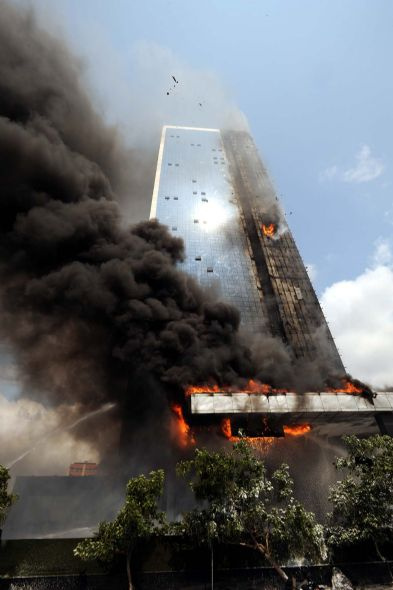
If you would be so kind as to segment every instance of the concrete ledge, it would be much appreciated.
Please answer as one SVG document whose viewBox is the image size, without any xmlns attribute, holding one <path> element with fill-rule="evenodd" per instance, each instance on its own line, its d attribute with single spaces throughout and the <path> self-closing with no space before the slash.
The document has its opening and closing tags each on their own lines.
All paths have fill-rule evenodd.
<svg viewBox="0 0 393 590">
<path fill-rule="evenodd" d="M 191 414 L 220 414 L 224 415 L 233 414 L 258 413 L 265 414 L 311 414 L 315 416 L 320 414 L 361 413 L 375 414 L 381 412 L 393 412 L 393 392 L 386 392 L 376 393 L 373 404 L 362 396 L 342 393 L 319 392 L 312 392 L 301 394 L 290 393 L 269 395 L 250 393 L 235 392 L 233 393 L 195 393 L 190 395 L 190 406 Z"/>
<path fill-rule="evenodd" d="M 308 424 L 319 433 L 328 436 L 341 436 L 345 434 L 365 435 L 378 432 L 393 435 L 393 392 L 384 392 L 376 393 L 372 403 L 360 395 L 341 393 L 320 392 L 275 394 L 270 395 L 240 392 L 226 393 L 194 393 L 189 398 L 189 406 L 190 420 L 194 425 L 219 424 L 223 417 L 230 417 L 240 427 L 248 428 L 251 423 L 258 424 L 262 418 L 267 419 L 269 425 L 276 432 L 281 432 L 284 425 Z"/>
</svg>

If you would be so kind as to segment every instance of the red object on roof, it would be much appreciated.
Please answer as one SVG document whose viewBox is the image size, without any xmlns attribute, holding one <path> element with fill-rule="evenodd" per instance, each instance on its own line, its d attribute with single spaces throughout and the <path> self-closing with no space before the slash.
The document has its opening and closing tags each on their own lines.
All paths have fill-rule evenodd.
<svg viewBox="0 0 393 590">
<path fill-rule="evenodd" d="M 71 464 L 69 468 L 69 476 L 75 477 L 92 476 L 97 475 L 97 464 L 89 462 L 77 462 Z"/>
</svg>

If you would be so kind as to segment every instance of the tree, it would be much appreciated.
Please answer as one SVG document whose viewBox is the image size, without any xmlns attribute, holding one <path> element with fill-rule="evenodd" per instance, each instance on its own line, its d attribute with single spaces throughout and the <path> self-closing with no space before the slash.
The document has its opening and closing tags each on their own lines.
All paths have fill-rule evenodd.
<svg viewBox="0 0 393 590">
<path fill-rule="evenodd" d="M 8 493 L 8 482 L 10 478 L 8 469 L 1 465 L 0 466 L 0 539 L 1 535 L 2 526 L 4 523 L 8 513 L 8 510 L 17 499 L 17 495 Z"/>
<path fill-rule="evenodd" d="M 323 529 L 317 524 L 313 513 L 309 512 L 293 497 L 293 481 L 290 476 L 288 466 L 284 464 L 272 474 L 269 478 L 263 461 L 257 458 L 245 440 L 234 444 L 230 451 L 213 452 L 196 449 L 193 459 L 181 462 L 178 466 L 178 472 L 189 480 L 189 484 L 201 506 L 184 515 L 183 524 L 184 533 L 211 545 L 215 541 L 246 546 L 259 552 L 276 571 L 283 580 L 288 581 L 288 577 L 280 565 L 290 558 L 303 557 L 312 560 L 319 559 L 324 554 Z"/>
<path fill-rule="evenodd" d="M 148 538 L 159 531 L 165 524 L 165 514 L 158 509 L 158 500 L 162 494 L 164 481 L 164 470 L 157 470 L 150 473 L 148 477 L 141 475 L 133 478 L 128 481 L 126 492 L 125 504 L 120 510 L 113 522 L 101 522 L 98 531 L 93 538 L 82 540 L 74 550 L 74 554 L 84 560 L 98 559 L 107 562 L 111 562 L 117 554 L 125 555 L 129 590 L 134 590 L 131 572 L 132 568 L 131 563 L 133 551 L 138 540 Z"/>
<path fill-rule="evenodd" d="M 351 545 L 360 541 L 370 541 L 374 544 L 376 551 L 380 558 L 385 560 L 380 550 L 380 545 L 388 541 L 393 541 L 393 438 L 386 435 L 376 435 L 365 439 L 360 439 L 355 436 L 347 436 L 343 439 L 348 450 L 348 456 L 337 459 L 336 464 L 337 470 L 346 470 L 346 475 L 342 481 L 338 481 L 331 489 L 329 498 L 333 505 L 333 509 L 328 519 L 328 531 L 327 540 L 330 547 Z"/>
</svg>

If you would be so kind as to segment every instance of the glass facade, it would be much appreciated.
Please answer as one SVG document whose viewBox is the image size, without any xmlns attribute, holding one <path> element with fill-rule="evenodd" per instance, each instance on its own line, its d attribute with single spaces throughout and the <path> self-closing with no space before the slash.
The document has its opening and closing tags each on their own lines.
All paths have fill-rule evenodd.
<svg viewBox="0 0 393 590">
<path fill-rule="evenodd" d="M 202 286 L 212 289 L 221 299 L 230 302 L 239 309 L 243 328 L 253 332 L 265 331 L 265 320 L 260 287 L 243 224 L 242 216 L 230 175 L 228 162 L 219 130 L 166 126 L 163 130 L 150 217 L 157 217 L 174 235 L 184 238 L 186 258 L 182 265 L 184 271 L 195 277 Z"/>
</svg>

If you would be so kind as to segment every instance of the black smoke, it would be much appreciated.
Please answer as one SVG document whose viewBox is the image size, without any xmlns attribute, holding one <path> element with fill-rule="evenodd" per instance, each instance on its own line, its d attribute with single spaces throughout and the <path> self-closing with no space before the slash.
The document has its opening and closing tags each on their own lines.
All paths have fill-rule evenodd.
<svg viewBox="0 0 393 590">
<path fill-rule="evenodd" d="M 240 318 L 237 310 L 227 304 L 211 300 L 193 280 L 175 267 L 184 257 L 183 243 L 156 221 L 143 222 L 128 228 L 123 226 L 118 196 L 139 199 L 132 191 L 132 169 L 138 165 L 132 153 L 124 148 L 115 129 L 106 127 L 95 111 L 82 85 L 80 65 L 63 44 L 38 27 L 33 14 L 19 11 L 1 1 L 0 42 L 0 258 L 1 336 L 11 344 L 24 382 L 25 393 L 53 405 L 79 403 L 82 411 L 92 410 L 108 401 L 118 401 L 122 409 L 129 408 L 126 419 L 136 423 L 147 410 L 133 411 L 132 396 L 144 396 L 140 374 L 146 374 L 176 393 L 186 384 L 213 380 L 219 383 L 232 383 L 255 374 L 250 349 L 242 343 L 238 331 Z"/>
<path fill-rule="evenodd" d="M 24 393 L 54 407 L 79 404 L 81 414 L 98 408 L 108 401 L 117 403 L 116 421 L 122 423 L 122 440 L 127 442 L 130 433 L 137 433 L 141 455 L 159 430 L 161 440 L 168 435 L 168 396 L 181 401 L 184 386 L 196 383 L 240 384 L 252 377 L 279 387 L 322 387 L 323 380 L 317 364 L 299 364 L 295 370 L 289 350 L 277 339 L 256 337 L 254 341 L 244 339 L 239 330 L 240 312 L 206 293 L 178 267 L 184 256 L 183 242 L 156 221 L 143 222 L 126 228 L 120 203 L 141 201 L 141 154 L 125 148 L 116 129 L 106 126 L 97 114 L 85 90 L 80 63 L 59 40 L 39 28 L 32 13 L 16 9 L 0 1 L 0 295 L 1 316 L 0 335 L 11 346 L 23 381 Z M 102 446 L 99 428 L 85 427 L 76 433 Z"/>
</svg>

